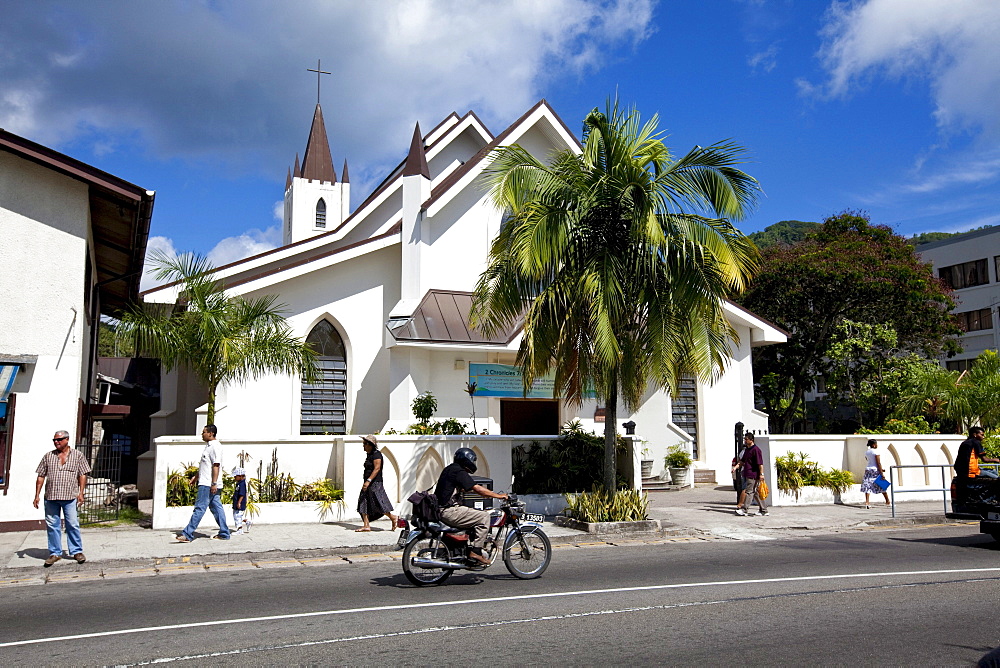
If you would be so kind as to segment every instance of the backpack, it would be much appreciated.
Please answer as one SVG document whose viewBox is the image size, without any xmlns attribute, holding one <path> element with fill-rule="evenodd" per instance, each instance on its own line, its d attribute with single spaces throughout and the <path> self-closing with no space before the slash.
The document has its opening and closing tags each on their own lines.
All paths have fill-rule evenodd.
<svg viewBox="0 0 1000 668">
<path fill-rule="evenodd" d="M 439 502 L 437 497 L 430 489 L 425 491 L 417 491 L 410 495 L 407 500 L 412 504 L 413 508 L 412 513 L 414 517 L 427 522 L 441 522 Z"/>
</svg>

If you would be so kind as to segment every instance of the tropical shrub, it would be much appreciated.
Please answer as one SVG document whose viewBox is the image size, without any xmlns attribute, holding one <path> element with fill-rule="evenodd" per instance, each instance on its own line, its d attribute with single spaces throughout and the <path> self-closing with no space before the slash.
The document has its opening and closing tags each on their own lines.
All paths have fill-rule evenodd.
<svg viewBox="0 0 1000 668">
<path fill-rule="evenodd" d="M 426 425 L 433 414 L 437 409 L 437 403 L 436 399 L 432 393 L 428 391 L 417 396 L 411 403 L 411 409 L 414 416 L 418 419 L 420 423 Z"/>
<path fill-rule="evenodd" d="M 257 477 L 247 477 L 247 513 L 253 517 L 259 514 L 258 504 L 263 503 L 305 501 L 317 501 L 321 522 L 335 510 L 341 511 L 346 507 L 343 490 L 336 487 L 333 480 L 326 478 L 301 485 L 297 484 L 291 475 L 279 472 L 277 456 L 274 449 L 271 462 L 265 472 L 262 461 L 258 466 Z M 189 480 L 198 473 L 198 465 L 188 464 L 183 471 L 168 470 L 167 491 L 167 507 L 188 506 L 195 504 L 198 489 L 190 485 Z M 223 471 L 223 487 L 220 499 L 225 506 L 232 503 L 236 480 L 228 473 Z"/>
<path fill-rule="evenodd" d="M 592 491 L 565 495 L 567 507 L 564 513 L 569 517 L 585 522 L 601 522 L 640 521 L 648 519 L 648 497 L 644 491 L 632 489 L 619 489 L 609 495 L 604 489 L 595 486 Z"/>
<path fill-rule="evenodd" d="M 676 444 L 669 447 L 665 459 L 665 465 L 669 468 L 688 468 L 693 462 L 691 455 L 690 455 L 682 444 Z"/>
<path fill-rule="evenodd" d="M 939 433 L 939 422 L 928 423 L 927 419 L 921 415 L 902 418 L 892 418 L 888 420 L 880 427 L 870 429 L 866 428 L 858 428 L 857 434 L 922 434 Z"/>
<path fill-rule="evenodd" d="M 602 483 L 604 440 L 592 432 L 585 432 L 578 420 L 564 425 L 558 438 L 545 445 L 536 441 L 516 446 L 512 452 L 514 480 L 513 491 L 519 494 L 542 494 L 584 491 Z M 618 438 L 617 454 L 625 453 L 624 439 Z M 617 482 L 619 487 L 628 487 L 628 482 L 619 476 Z"/>
<path fill-rule="evenodd" d="M 823 469 L 814 461 L 809 460 L 806 453 L 796 453 L 789 452 L 785 455 L 777 457 L 775 461 L 777 473 L 777 483 L 778 489 L 791 494 L 798 500 L 802 487 L 813 486 L 829 489 L 836 494 L 842 494 L 850 488 L 854 481 L 852 472 L 836 469 Z"/>
</svg>

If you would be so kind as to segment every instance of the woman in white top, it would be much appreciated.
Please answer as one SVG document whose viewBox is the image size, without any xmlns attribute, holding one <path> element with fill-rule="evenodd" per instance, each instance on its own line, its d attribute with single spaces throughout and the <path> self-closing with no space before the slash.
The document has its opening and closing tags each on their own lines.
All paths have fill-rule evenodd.
<svg viewBox="0 0 1000 668">
<path fill-rule="evenodd" d="M 880 456 L 875 452 L 878 446 L 876 439 L 870 439 L 868 442 L 868 448 L 865 453 L 867 465 L 864 474 L 861 490 L 865 495 L 865 509 L 870 508 L 869 499 L 871 493 L 881 493 L 885 499 L 886 505 L 890 505 L 890 501 L 888 493 L 880 489 L 875 483 L 876 478 L 880 476 L 884 473 L 880 460 Z"/>
</svg>

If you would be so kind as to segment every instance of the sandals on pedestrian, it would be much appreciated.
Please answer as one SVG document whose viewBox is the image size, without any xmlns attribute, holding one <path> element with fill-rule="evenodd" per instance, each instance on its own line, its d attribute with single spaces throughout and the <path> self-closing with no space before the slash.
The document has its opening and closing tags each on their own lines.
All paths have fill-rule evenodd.
<svg viewBox="0 0 1000 668">
<path fill-rule="evenodd" d="M 368 527 L 363 527 L 355 530 L 355 532 L 370 532 L 372 528 Z"/>
</svg>

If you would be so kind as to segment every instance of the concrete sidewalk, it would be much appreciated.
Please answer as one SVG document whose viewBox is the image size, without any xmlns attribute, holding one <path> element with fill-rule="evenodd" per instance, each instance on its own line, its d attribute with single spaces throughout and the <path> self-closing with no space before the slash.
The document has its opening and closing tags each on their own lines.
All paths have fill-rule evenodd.
<svg viewBox="0 0 1000 668">
<path fill-rule="evenodd" d="M 234 535 L 230 541 L 211 540 L 216 526 L 208 514 L 193 543 L 177 543 L 173 531 L 152 530 L 132 526 L 83 529 L 83 541 L 88 563 L 79 565 L 67 558 L 46 569 L 41 564 L 48 555 L 45 530 L 0 534 L 0 585 L 27 584 L 212 570 L 315 565 L 398 558 L 399 531 L 390 530 L 387 519 L 374 523 L 371 533 L 354 532 L 361 523 L 341 522 L 282 525 L 255 525 L 249 534 Z M 546 522 L 545 529 L 555 545 L 619 544 L 630 540 L 767 540 L 834 531 L 859 530 L 875 527 L 952 523 L 944 517 L 943 502 L 922 501 L 896 504 L 896 518 L 892 518 L 890 508 L 880 504 L 867 511 L 863 506 L 825 505 L 770 508 L 768 516 L 735 516 L 735 494 L 730 487 L 712 486 L 685 490 L 650 492 L 649 517 L 660 521 L 660 533 L 629 536 L 590 534 Z"/>
</svg>

